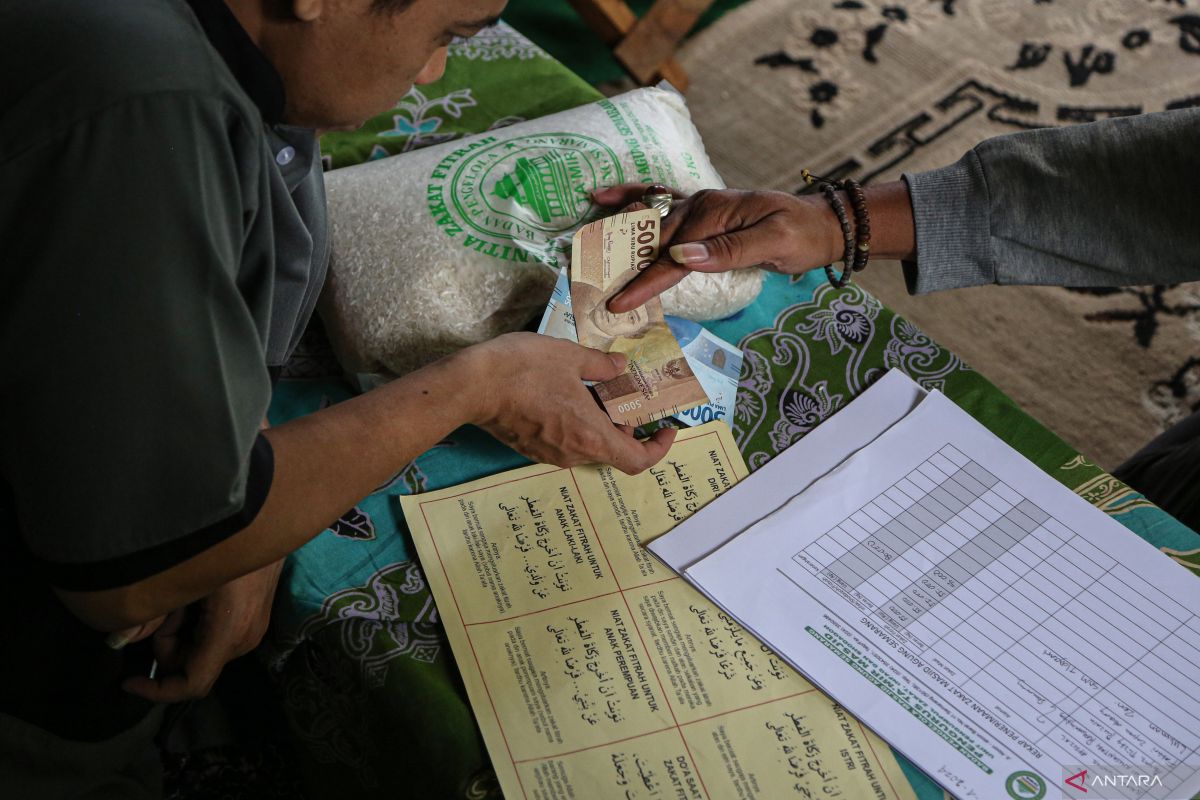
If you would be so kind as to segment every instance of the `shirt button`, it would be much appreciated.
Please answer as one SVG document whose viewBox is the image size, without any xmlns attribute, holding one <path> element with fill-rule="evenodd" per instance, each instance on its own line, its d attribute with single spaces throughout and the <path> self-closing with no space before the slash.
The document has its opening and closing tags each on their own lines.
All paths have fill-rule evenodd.
<svg viewBox="0 0 1200 800">
<path fill-rule="evenodd" d="M 277 152 L 276 159 L 275 159 L 278 165 L 283 166 L 287 165 L 294 159 L 296 152 L 294 148 L 290 146 L 286 146 Z"/>
</svg>

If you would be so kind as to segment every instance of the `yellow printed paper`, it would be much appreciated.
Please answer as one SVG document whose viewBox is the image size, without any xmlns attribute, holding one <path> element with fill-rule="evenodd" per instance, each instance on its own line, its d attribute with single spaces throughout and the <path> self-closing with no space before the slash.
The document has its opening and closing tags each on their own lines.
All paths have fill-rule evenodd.
<svg viewBox="0 0 1200 800">
<path fill-rule="evenodd" d="M 681 431 L 667 458 L 650 470 L 634 477 L 601 465 L 564 469 L 538 464 L 441 491 L 402 498 L 402 505 L 503 791 L 508 800 L 722 798 L 905 798 L 915 797 L 888 747 L 643 548 L 748 474 L 726 424 L 718 422 Z"/>
</svg>

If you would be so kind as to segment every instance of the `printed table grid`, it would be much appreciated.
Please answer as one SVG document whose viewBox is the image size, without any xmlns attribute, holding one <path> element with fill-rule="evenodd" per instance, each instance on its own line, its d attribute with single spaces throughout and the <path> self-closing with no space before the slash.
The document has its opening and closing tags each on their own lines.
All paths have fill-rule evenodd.
<svg viewBox="0 0 1200 800">
<path fill-rule="evenodd" d="M 949 443 L 793 557 L 793 561 L 895 635 L 981 705 L 1009 720 L 1020 720 L 1035 745 L 1061 763 L 1122 763 L 1173 768 L 1177 784 L 1194 774 L 1200 743 L 1200 693 L 1178 666 L 1200 663 L 1200 619 L 1000 480 Z"/>
</svg>

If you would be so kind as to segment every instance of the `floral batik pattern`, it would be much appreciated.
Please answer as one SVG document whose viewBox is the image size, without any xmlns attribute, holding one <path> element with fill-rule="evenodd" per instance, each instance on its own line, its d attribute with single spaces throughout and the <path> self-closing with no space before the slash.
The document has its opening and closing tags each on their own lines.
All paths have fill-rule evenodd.
<svg viewBox="0 0 1200 800">
<path fill-rule="evenodd" d="M 791 305 L 778 314 L 772 327 L 754 331 L 741 340 L 745 361 L 734 414 L 734 434 L 750 468 L 756 470 L 841 408 L 891 368 L 899 368 L 927 389 L 943 389 L 949 375 L 970 370 L 958 357 L 935 342 L 908 321 L 887 310 L 876 298 L 854 284 L 839 290 L 825 283 L 816 289 L 810 301 Z"/>
<path fill-rule="evenodd" d="M 402 139 L 401 153 L 451 140 L 463 134 L 456 132 L 439 132 L 447 117 L 457 119 L 461 118 L 465 109 L 475 107 L 477 103 L 470 88 L 455 90 L 446 95 L 430 99 L 417 86 L 413 86 L 408 93 L 397 105 L 392 117 L 394 128 L 378 132 L 377 136 L 387 139 Z M 372 160 L 393 154 L 380 146 L 372 155 Z"/>
<path fill-rule="evenodd" d="M 515 59 L 515 60 L 550 59 L 549 54 L 506 24 L 500 23 L 483 29 L 470 39 L 456 38 L 449 47 L 449 56 L 471 60 L 489 61 Z"/>
</svg>

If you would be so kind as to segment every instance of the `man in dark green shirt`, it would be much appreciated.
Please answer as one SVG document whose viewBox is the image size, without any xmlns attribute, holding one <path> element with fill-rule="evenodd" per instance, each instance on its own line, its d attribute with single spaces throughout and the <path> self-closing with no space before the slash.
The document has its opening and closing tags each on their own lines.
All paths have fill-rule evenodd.
<svg viewBox="0 0 1200 800">
<path fill-rule="evenodd" d="M 271 391 L 270 368 L 283 364 L 298 340 L 324 282 L 327 247 L 323 189 L 314 130 L 352 127 L 393 105 L 412 85 L 439 77 L 450 38 L 471 35 L 498 17 L 502 0 L 12 0 L 0 14 L 0 353 L 0 642 L 0 785 L 46 796 L 139 796 L 148 780 L 123 766 L 139 758 L 158 720 L 152 705 L 204 695 L 227 661 L 255 646 L 264 631 L 281 559 L 458 425 L 475 423 L 535 459 L 564 465 L 601 460 L 633 473 L 656 463 L 670 444 L 670 432 L 640 442 L 610 424 L 580 380 L 613 378 L 624 366 L 620 359 L 557 340 L 516 333 L 467 350 L 367 395 L 271 430 L 262 426 Z M 174 634 L 185 620 L 196 630 L 187 641 Z M 17 743 L 42 755 L 15 758 Z M 153 657 L 162 665 L 153 680 L 146 673 Z"/>
</svg>

